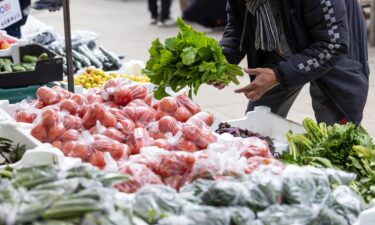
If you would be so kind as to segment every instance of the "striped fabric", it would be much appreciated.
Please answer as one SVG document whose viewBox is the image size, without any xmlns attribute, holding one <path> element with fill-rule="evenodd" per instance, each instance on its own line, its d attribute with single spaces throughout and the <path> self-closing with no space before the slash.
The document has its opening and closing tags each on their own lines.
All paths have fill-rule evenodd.
<svg viewBox="0 0 375 225">
<path fill-rule="evenodd" d="M 256 36 L 255 44 L 255 48 L 258 50 L 269 51 L 273 51 L 279 49 L 280 45 L 280 34 L 278 29 L 271 9 L 270 0 L 246 0 L 246 6 L 248 10 L 252 15 L 256 17 L 257 21 L 255 38 Z"/>
</svg>

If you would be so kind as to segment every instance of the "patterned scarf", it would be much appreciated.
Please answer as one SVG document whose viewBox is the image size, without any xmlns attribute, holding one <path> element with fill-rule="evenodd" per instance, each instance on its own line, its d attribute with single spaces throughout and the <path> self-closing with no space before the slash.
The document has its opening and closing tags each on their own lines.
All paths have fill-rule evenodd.
<svg viewBox="0 0 375 225">
<path fill-rule="evenodd" d="M 257 50 L 270 51 L 274 51 L 280 47 L 280 35 L 273 15 L 271 6 L 269 0 L 245 0 L 247 9 L 252 15 L 256 17 L 257 21 L 255 33 L 255 47 Z"/>
</svg>

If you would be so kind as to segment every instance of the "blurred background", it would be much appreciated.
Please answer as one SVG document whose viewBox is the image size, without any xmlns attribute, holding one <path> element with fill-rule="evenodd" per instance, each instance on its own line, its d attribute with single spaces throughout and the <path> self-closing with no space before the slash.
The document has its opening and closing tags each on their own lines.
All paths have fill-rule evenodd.
<svg viewBox="0 0 375 225">
<path fill-rule="evenodd" d="M 117 53 L 125 55 L 127 59 L 147 61 L 148 57 L 148 49 L 155 38 L 163 39 L 176 35 L 179 30 L 171 24 L 151 25 L 152 20 L 147 0 L 71 0 L 71 8 L 72 30 L 85 30 L 97 33 L 99 38 L 98 42 Z M 171 6 L 171 17 L 174 21 L 179 16 L 189 20 L 193 27 L 219 40 L 221 38 L 225 21 L 225 6 L 226 0 L 173 0 Z M 247 103 L 246 98 L 233 92 L 236 86 L 230 86 L 221 91 L 208 86 L 201 89 L 195 101 L 222 119 L 230 119 L 243 117 Z M 300 123 L 304 117 L 309 116 L 313 117 L 313 112 L 307 84 L 293 106 L 288 118 Z M 52 27 L 62 34 L 64 33 L 62 11 L 53 12 L 32 10 L 29 23 L 36 19 Z M 370 93 L 363 123 L 373 136 L 375 135 L 375 104 L 374 77 L 370 75 Z M 375 47 L 375 23 L 371 21 L 375 16 L 372 4 L 375 0 L 359 0 L 363 8 L 363 12 L 368 22 L 370 43 Z M 370 69 L 375 70 L 375 48 L 370 47 Z M 241 78 L 241 85 L 248 83 L 248 78 Z M 245 60 L 240 64 L 246 68 Z"/>
</svg>

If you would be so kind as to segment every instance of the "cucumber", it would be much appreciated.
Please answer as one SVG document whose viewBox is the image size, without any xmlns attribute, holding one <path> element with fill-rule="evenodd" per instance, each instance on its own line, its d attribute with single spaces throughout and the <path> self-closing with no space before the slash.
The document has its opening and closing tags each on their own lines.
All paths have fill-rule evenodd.
<svg viewBox="0 0 375 225">
<path fill-rule="evenodd" d="M 34 71 L 35 69 L 35 64 L 29 63 L 22 63 L 21 66 L 23 67 L 28 71 Z"/>
<path fill-rule="evenodd" d="M 42 53 L 38 58 L 38 60 L 45 60 L 49 59 L 49 57 L 47 53 Z"/>
<path fill-rule="evenodd" d="M 77 60 L 83 65 L 81 66 L 87 67 L 91 65 L 90 60 L 85 56 L 74 50 L 73 51 L 73 57 Z"/>
<path fill-rule="evenodd" d="M 26 68 L 22 67 L 24 66 L 18 65 L 14 65 L 12 66 L 13 72 L 27 72 Z"/>
<path fill-rule="evenodd" d="M 103 210 L 100 206 L 94 205 L 90 205 L 83 204 L 79 205 L 70 206 L 56 207 L 52 207 L 44 212 L 43 217 L 45 219 L 59 219 L 57 220 L 64 219 L 69 219 L 74 218 L 81 217 L 85 214 L 91 212 L 101 211 Z"/>
<path fill-rule="evenodd" d="M 88 46 L 82 45 L 78 47 L 78 52 L 82 54 L 88 58 L 94 67 L 98 68 L 102 69 L 103 68 L 103 64 L 99 61 L 87 47 Z"/>
<path fill-rule="evenodd" d="M 51 208 L 63 207 L 67 207 L 82 206 L 82 205 L 89 206 L 94 206 L 99 204 L 99 202 L 94 200 L 90 198 L 76 198 L 74 199 L 69 199 L 56 201 L 52 206 Z"/>
<path fill-rule="evenodd" d="M 77 60 L 75 60 L 74 59 L 73 64 L 77 70 L 79 70 L 83 69 L 83 67 L 81 63 Z"/>
<path fill-rule="evenodd" d="M 25 55 L 22 57 L 22 61 L 25 63 L 36 63 L 38 60 L 38 58 L 34 56 L 29 55 Z"/>
<path fill-rule="evenodd" d="M 106 49 L 101 46 L 99 46 L 100 51 L 112 62 L 119 68 L 117 69 L 121 68 L 122 64 L 120 59 L 116 55 L 111 52 L 107 51 Z"/>
<path fill-rule="evenodd" d="M 100 50 L 96 49 L 92 51 L 93 53 L 100 62 L 104 64 L 105 62 L 109 61 L 108 57 L 105 56 Z"/>
<path fill-rule="evenodd" d="M 12 69 L 13 62 L 12 64 L 11 60 L 7 59 L 3 59 L 3 65 L 1 69 L 4 73 L 5 72 L 9 73 L 13 72 L 13 67 Z"/>
<path fill-rule="evenodd" d="M 26 207 L 22 210 L 17 212 L 16 224 L 20 224 L 27 223 L 34 221 L 39 218 L 42 213 L 44 209 L 43 208 L 40 204 L 35 204 L 37 205 L 30 205 Z"/>
</svg>

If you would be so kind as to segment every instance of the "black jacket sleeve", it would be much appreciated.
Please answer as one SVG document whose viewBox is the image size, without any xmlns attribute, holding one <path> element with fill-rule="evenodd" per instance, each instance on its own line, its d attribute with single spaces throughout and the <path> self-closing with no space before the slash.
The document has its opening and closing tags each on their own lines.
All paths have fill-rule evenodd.
<svg viewBox="0 0 375 225">
<path fill-rule="evenodd" d="M 302 85 L 319 77 L 330 71 L 337 63 L 341 58 L 347 54 L 349 41 L 348 26 L 346 7 L 344 0 L 303 0 L 302 4 L 304 16 L 304 22 L 310 31 L 311 36 L 313 40 L 312 44 L 307 48 L 285 61 L 280 62 L 278 67 L 274 68 L 282 85 L 288 87 L 292 87 Z"/>
<path fill-rule="evenodd" d="M 245 53 L 239 51 L 242 33 L 243 21 L 239 17 L 240 15 L 236 8 L 233 7 L 232 0 L 228 0 L 227 5 L 227 24 L 224 32 L 223 37 L 219 44 L 224 47 L 223 52 L 227 59 L 229 63 L 235 64 L 239 64 L 245 56 Z"/>
</svg>

